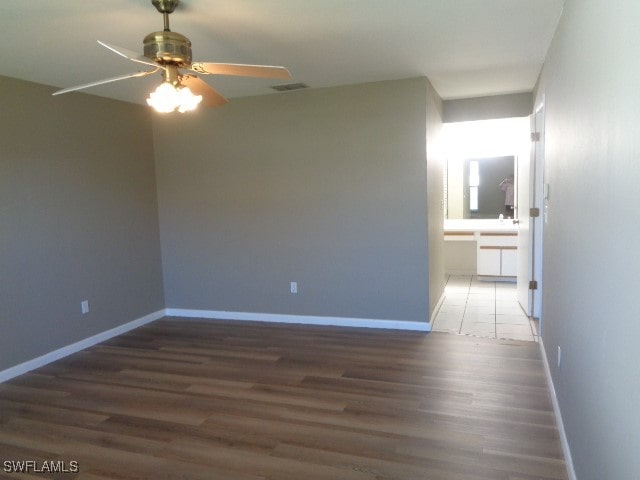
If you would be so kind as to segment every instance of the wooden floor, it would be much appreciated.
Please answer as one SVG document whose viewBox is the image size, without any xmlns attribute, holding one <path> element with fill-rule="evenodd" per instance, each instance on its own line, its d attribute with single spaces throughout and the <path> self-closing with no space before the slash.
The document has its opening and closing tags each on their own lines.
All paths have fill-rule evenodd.
<svg viewBox="0 0 640 480">
<path fill-rule="evenodd" d="M 422 333 L 233 322 L 206 322 L 166 319 L 141 328 L 0 385 L 0 478 L 118 479 L 359 480 L 522 480 L 567 478 L 559 440 L 537 343 L 476 338 L 440 333 Z M 44 461 L 78 462 L 79 472 L 19 475 L 6 473 L 7 461 L 34 460 L 39 469 Z"/>
</svg>

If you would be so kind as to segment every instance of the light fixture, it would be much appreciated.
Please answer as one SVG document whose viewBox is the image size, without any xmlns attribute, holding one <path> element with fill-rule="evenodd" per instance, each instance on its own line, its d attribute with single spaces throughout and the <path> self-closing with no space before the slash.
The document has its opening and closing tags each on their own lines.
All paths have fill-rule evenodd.
<svg viewBox="0 0 640 480">
<path fill-rule="evenodd" d="M 177 110 L 181 113 L 194 110 L 202 100 L 202 96 L 193 94 L 189 88 L 178 83 L 175 85 L 169 81 L 165 81 L 157 87 L 155 91 L 150 93 L 147 103 L 159 113 L 168 113 Z"/>
</svg>

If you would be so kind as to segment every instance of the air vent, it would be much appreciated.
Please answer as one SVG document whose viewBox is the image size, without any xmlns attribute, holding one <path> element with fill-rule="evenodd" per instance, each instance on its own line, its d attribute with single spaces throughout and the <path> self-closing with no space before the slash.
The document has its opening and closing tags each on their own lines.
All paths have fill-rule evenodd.
<svg viewBox="0 0 640 480">
<path fill-rule="evenodd" d="M 291 84 L 287 84 L 271 86 L 271 88 L 275 90 L 280 92 L 296 90 L 302 89 L 309 88 L 307 84 L 301 83 L 293 83 Z"/>
</svg>

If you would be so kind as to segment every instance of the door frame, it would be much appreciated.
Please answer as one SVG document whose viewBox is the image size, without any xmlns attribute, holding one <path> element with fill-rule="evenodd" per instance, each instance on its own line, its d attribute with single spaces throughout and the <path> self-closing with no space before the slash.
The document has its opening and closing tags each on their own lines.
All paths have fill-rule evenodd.
<svg viewBox="0 0 640 480">
<path fill-rule="evenodd" d="M 518 301 L 527 315 L 540 319 L 542 315 L 542 294 L 543 282 L 542 267 L 544 208 L 544 113 L 544 95 L 542 101 L 537 105 L 530 117 L 531 144 L 529 156 L 522 162 L 518 164 L 518 207 L 517 219 L 519 235 L 518 290 Z M 530 208 L 538 209 L 538 215 L 530 214 Z M 526 272 L 521 268 L 526 266 Z"/>
<path fill-rule="evenodd" d="M 539 328 L 541 333 L 542 326 L 543 296 L 543 234 L 546 215 L 546 211 L 545 207 L 546 201 L 545 194 L 549 190 L 545 188 L 545 164 L 545 96 L 543 95 L 539 104 L 537 104 L 534 110 L 536 132 L 540 135 L 534 143 L 535 153 L 533 157 L 533 205 L 539 209 L 540 215 L 534 219 L 533 226 L 532 242 L 533 250 L 533 263 L 532 268 L 533 278 L 537 283 L 537 288 L 534 292 L 533 299 L 533 310 L 532 315 L 540 320 Z"/>
<path fill-rule="evenodd" d="M 534 248 L 533 235 L 533 219 L 530 215 L 530 208 L 534 206 L 534 191 L 533 193 L 535 175 L 534 170 L 535 144 L 531 141 L 527 153 L 520 156 L 517 166 L 516 189 L 516 218 L 518 242 L 517 251 L 517 272 L 516 287 L 518 303 L 528 317 L 533 315 L 533 291 L 530 287 L 530 282 L 533 278 L 533 254 Z M 535 117 L 532 113 L 529 117 L 529 132 L 534 131 Z"/>
</svg>

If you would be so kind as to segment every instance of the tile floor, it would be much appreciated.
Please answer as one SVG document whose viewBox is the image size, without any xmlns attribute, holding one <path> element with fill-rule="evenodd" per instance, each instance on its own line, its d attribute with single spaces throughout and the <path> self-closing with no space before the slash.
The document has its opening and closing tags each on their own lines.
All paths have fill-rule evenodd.
<svg viewBox="0 0 640 480">
<path fill-rule="evenodd" d="M 515 283 L 502 282 L 480 281 L 474 276 L 449 276 L 445 289 L 445 297 L 432 326 L 433 331 L 445 332 L 483 337 L 537 341 L 537 321 L 529 319 L 520 306 L 517 300 Z"/>
</svg>

